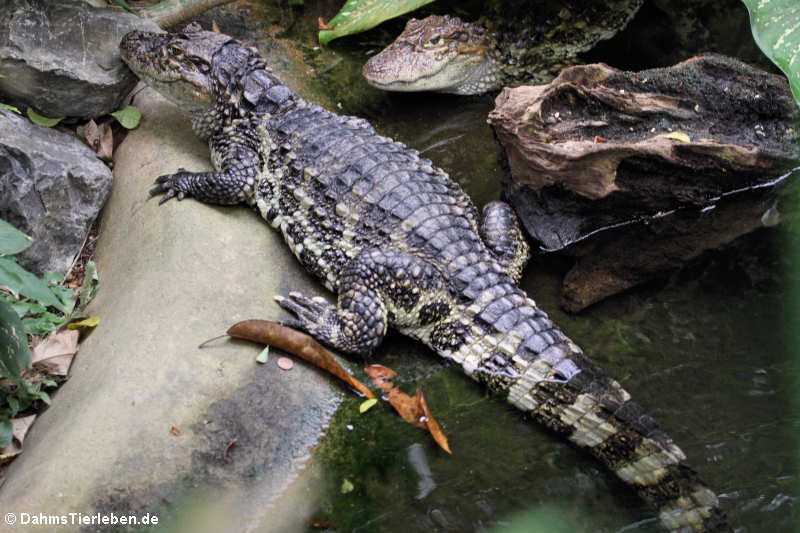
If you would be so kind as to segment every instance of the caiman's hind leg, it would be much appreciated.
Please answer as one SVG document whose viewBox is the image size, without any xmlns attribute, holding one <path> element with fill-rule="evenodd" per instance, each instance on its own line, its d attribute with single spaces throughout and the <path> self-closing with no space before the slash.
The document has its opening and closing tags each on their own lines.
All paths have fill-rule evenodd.
<svg viewBox="0 0 800 533">
<path fill-rule="evenodd" d="M 481 216 L 479 231 L 483 242 L 501 265 L 516 282 L 520 280 L 522 272 L 530 257 L 530 247 L 525 239 L 517 217 L 512 208 L 505 202 L 495 201 L 486 205 Z"/>
<path fill-rule="evenodd" d="M 340 273 L 337 306 L 332 305 L 319 298 L 309 298 L 297 293 L 291 293 L 286 297 L 276 295 L 276 301 L 285 309 L 295 315 L 294 320 L 283 321 L 286 325 L 304 330 L 321 342 L 345 352 L 368 354 L 381 343 L 389 324 L 399 327 L 422 325 L 425 321 L 438 319 L 444 300 L 445 285 L 439 271 L 429 263 L 415 256 L 393 249 L 366 249 L 354 258 Z"/>
</svg>

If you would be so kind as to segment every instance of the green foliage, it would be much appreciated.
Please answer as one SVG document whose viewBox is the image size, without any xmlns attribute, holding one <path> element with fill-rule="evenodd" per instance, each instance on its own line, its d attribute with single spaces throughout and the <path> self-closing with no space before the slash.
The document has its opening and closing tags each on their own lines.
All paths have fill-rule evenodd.
<svg viewBox="0 0 800 533">
<path fill-rule="evenodd" d="M 129 105 L 111 114 L 125 129 L 135 129 L 139 124 L 141 120 L 141 113 L 139 109 L 134 106 Z"/>
<path fill-rule="evenodd" d="M 125 0 L 115 0 L 115 3 L 121 7 L 126 11 L 133 14 L 137 14 L 130 6 Z"/>
<path fill-rule="evenodd" d="M 6 222 L 0 219 L 0 285 L 4 290 L 0 291 L 0 378 L 4 378 L 0 385 L 0 449 L 11 442 L 11 418 L 28 408 L 33 402 L 39 400 L 49 404 L 51 398 L 42 388 L 57 386 L 53 380 L 31 382 L 23 377 L 23 370 L 31 365 L 31 354 L 28 344 L 28 334 L 44 336 L 72 320 L 85 317 L 84 308 L 97 292 L 98 281 L 95 264 L 90 261 L 86 267 L 83 286 L 77 291 L 61 285 L 63 276 L 48 271 L 40 278 L 20 266 L 13 255 L 30 246 L 30 238 Z"/>
<path fill-rule="evenodd" d="M 800 105 L 800 3 L 796 0 L 742 0 L 747 7 L 750 17 L 752 33 L 756 43 L 765 55 L 782 70 L 787 77 L 796 102 Z"/>
<path fill-rule="evenodd" d="M 8 104 L 0 103 L 0 109 L 7 110 L 8 110 L 18 113 L 16 114 L 21 114 L 21 113 L 17 107 L 12 106 Z"/>
<path fill-rule="evenodd" d="M 0 302 L 0 374 L 9 379 L 15 380 L 21 378 L 21 369 L 31 365 L 31 354 L 24 328 L 18 315 L 8 304 Z"/>
<path fill-rule="evenodd" d="M 0 257 L 7 255 L 16 254 L 24 250 L 32 243 L 32 239 L 12 226 L 4 220 L 0 219 Z"/>
<path fill-rule="evenodd" d="M 334 29 L 320 31 L 318 37 L 320 44 L 324 45 L 336 38 L 365 31 L 374 27 L 386 20 L 414 10 L 435 0 L 348 0 L 341 9 L 327 24 Z"/>
<path fill-rule="evenodd" d="M 43 116 L 34 111 L 32 107 L 27 107 L 26 113 L 29 119 L 35 124 L 46 127 L 52 127 L 58 124 L 65 117 L 55 118 L 51 118 Z"/>
</svg>

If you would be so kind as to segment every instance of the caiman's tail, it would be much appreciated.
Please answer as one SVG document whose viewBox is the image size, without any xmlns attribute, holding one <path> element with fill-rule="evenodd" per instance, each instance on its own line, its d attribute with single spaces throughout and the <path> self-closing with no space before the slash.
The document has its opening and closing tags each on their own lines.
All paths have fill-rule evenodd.
<svg viewBox="0 0 800 533">
<path fill-rule="evenodd" d="M 532 300 L 517 288 L 502 283 L 480 291 L 464 311 L 461 321 L 463 342 L 449 350 L 438 350 L 462 365 L 467 373 L 496 391 L 507 395 L 508 401 L 599 459 L 657 510 L 662 524 L 671 531 L 731 531 L 716 496 L 684 461 L 685 455 L 618 383 L 587 359 L 580 349 L 557 328 Z"/>
</svg>

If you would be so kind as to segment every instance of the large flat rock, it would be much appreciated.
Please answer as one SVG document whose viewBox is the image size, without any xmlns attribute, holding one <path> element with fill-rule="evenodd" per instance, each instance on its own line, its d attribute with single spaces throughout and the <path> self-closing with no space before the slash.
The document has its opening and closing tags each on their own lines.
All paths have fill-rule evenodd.
<svg viewBox="0 0 800 533">
<path fill-rule="evenodd" d="M 160 205 L 146 194 L 154 178 L 182 166 L 192 171 L 209 168 L 207 147 L 192 134 L 190 126 L 174 106 L 147 89 L 136 98 L 145 118 L 118 149 L 115 160 L 115 183 L 103 216 L 96 255 L 102 288 L 89 310 L 102 321 L 82 344 L 69 379 L 26 437 L 24 454 L 11 465 L 5 485 L 0 490 L 0 507 L 6 512 L 57 515 L 103 512 L 157 514 L 162 522 L 180 516 L 172 531 L 240 531 L 278 527 L 281 516 L 302 523 L 311 497 L 302 489 L 304 503 L 277 505 L 339 401 L 343 388 L 327 376 L 299 362 L 290 373 L 277 369 L 275 352 L 265 366 L 255 362 L 260 346 L 223 339 L 202 350 L 196 348 L 201 341 L 221 333 L 237 320 L 282 316 L 271 296 L 297 289 L 313 295 L 321 290 L 289 253 L 279 236 L 249 209 L 210 206 L 191 200 Z M 101 527 L 69 524 L 58 531 L 96 531 Z"/>
</svg>

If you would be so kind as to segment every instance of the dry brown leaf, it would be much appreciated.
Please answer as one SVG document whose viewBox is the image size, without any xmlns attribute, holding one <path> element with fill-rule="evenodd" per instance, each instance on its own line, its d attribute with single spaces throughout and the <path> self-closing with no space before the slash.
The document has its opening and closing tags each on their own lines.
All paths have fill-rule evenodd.
<svg viewBox="0 0 800 533">
<path fill-rule="evenodd" d="M 77 350 L 78 339 L 80 334 L 78 330 L 71 330 L 63 329 L 52 333 L 34 347 L 32 351 L 32 363 L 35 368 L 50 375 L 65 376 L 67 375 L 73 358 Z"/>
<path fill-rule="evenodd" d="M 181 431 L 176 426 L 172 426 L 170 430 L 171 434 L 172 434 L 175 436 L 179 436 L 181 435 Z"/>
<path fill-rule="evenodd" d="M 373 393 L 364 385 L 353 377 L 338 363 L 330 352 L 308 335 L 272 321 L 262 320 L 245 320 L 235 324 L 228 329 L 227 334 L 233 337 L 272 346 L 299 357 L 330 373 L 346 383 L 368 398 L 374 398 Z"/>
<path fill-rule="evenodd" d="M 11 443 L 4 448 L 0 449 L 0 463 L 7 462 L 22 452 L 22 444 L 29 429 L 37 415 L 33 414 L 25 417 L 17 418 L 11 420 L 13 429 L 13 438 Z"/>
<path fill-rule="evenodd" d="M 101 132 L 101 136 L 96 150 L 98 157 L 104 161 L 111 161 L 113 155 L 114 139 L 110 121 L 107 121 L 100 125 Z"/>
<path fill-rule="evenodd" d="M 446 437 L 431 414 L 421 389 L 418 388 L 414 397 L 409 396 L 401 391 L 390 382 L 397 374 L 387 367 L 380 365 L 370 365 L 363 370 L 373 379 L 373 383 L 383 391 L 389 402 L 405 421 L 422 429 L 428 430 L 439 446 L 448 453 L 452 453 Z"/>
<path fill-rule="evenodd" d="M 319 17 L 318 18 L 318 30 L 332 30 L 335 28 L 332 26 L 330 26 L 326 24 L 321 16 Z"/>
<path fill-rule="evenodd" d="M 100 129 L 93 119 L 88 121 L 88 122 L 76 128 L 76 134 L 87 143 L 89 147 L 96 151 L 100 141 L 101 135 Z"/>
</svg>

